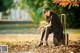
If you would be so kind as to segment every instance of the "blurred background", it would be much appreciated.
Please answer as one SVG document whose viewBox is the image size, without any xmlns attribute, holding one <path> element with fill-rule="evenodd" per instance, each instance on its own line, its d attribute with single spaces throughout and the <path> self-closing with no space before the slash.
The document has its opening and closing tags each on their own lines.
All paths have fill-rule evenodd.
<svg viewBox="0 0 80 53">
<path fill-rule="evenodd" d="M 59 17 L 61 17 L 61 14 L 66 14 L 67 24 L 67 31 L 73 31 L 73 33 L 77 33 L 80 32 L 80 1 L 78 0 L 74 1 L 76 0 L 72 1 L 68 0 L 69 1 L 62 0 L 64 1 L 50 0 L 0 0 L 0 33 L 4 34 L 7 33 L 38 33 L 36 32 L 38 27 L 39 27 L 40 22 L 44 20 L 43 17 L 43 9 L 44 7 L 48 7 L 54 12 L 57 14 L 58 14 Z"/>
<path fill-rule="evenodd" d="M 18 52 L 20 53 L 20 51 L 37 51 L 38 53 L 43 53 L 44 52 L 44 53 L 51 53 L 51 51 L 54 51 L 52 53 L 54 52 L 57 53 L 57 52 L 55 52 L 55 51 L 58 51 L 60 53 L 61 52 L 61 53 L 64 53 L 65 50 L 67 51 L 69 51 L 69 52 L 67 52 L 68 53 L 70 52 L 70 53 L 80 53 L 80 51 L 79 48 L 78 48 L 80 46 L 80 0 L 0 0 L 0 45 L 8 45 L 9 46 L 9 52 L 11 53 L 12 51 L 13 53 Z M 62 50 L 63 50 L 63 52 L 61 52 L 61 50 L 60 49 L 58 50 L 58 49 L 55 50 L 56 49 L 51 46 L 51 48 L 49 47 L 50 49 L 44 47 L 42 47 L 42 49 L 41 48 L 40 49 L 36 47 L 37 46 L 41 36 L 40 36 L 40 32 L 37 32 L 37 30 L 40 24 L 40 23 L 44 23 L 43 10 L 45 7 L 49 7 L 54 12 L 61 18 L 61 14 L 65 14 L 66 15 L 66 27 L 67 27 L 66 32 L 69 34 L 69 40 L 74 40 L 74 41 L 69 41 L 69 44 L 75 44 L 75 45 L 79 45 L 78 47 L 73 47 L 67 50 L 67 49 L 64 49 L 64 50 L 62 49 L 62 47 L 61 48 Z M 52 41 L 53 42 L 53 37 L 52 37 L 52 34 L 50 35 L 50 37 L 49 37 L 49 42 Z M 76 42 L 75 40 L 77 40 Z M 51 43 L 49 43 L 51 45 Z M 74 52 L 75 50 L 76 52 Z M 77 48 L 77 49 L 74 49 Z M 59 51 L 60 50 L 60 52 Z M 79 41 L 78 40 L 79 40 Z M 52 43 L 53 44 L 53 43 Z M 59 48 L 59 47 L 58 47 Z M 63 47 L 64 48 L 64 47 Z M 52 49 L 53 48 L 53 49 Z M 43 51 L 42 50 L 43 50 Z M 71 50 L 71 51 L 70 51 Z M 14 52 L 13 51 L 14 51 Z M 42 51 L 42 52 L 41 52 Z M 46 52 L 47 51 L 47 52 Z"/>
</svg>

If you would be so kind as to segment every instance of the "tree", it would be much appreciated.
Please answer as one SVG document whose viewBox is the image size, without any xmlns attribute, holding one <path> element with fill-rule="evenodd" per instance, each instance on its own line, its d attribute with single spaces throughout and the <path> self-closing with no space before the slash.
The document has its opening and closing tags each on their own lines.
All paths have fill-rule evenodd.
<svg viewBox="0 0 80 53">
<path fill-rule="evenodd" d="M 3 0 L 0 0 L 0 11 L 2 11 L 3 7 Z"/>
<path fill-rule="evenodd" d="M 43 20 L 43 15 L 42 14 L 43 14 L 43 9 L 44 7 L 48 7 L 51 8 L 53 11 L 55 9 L 58 9 L 54 7 L 57 7 L 57 5 L 56 6 L 52 3 L 53 2 L 53 0 L 22 0 L 22 3 L 20 5 L 21 5 L 21 7 L 25 8 L 24 7 L 26 7 L 30 9 L 30 12 L 33 18 L 34 22 L 39 23 L 39 21 Z M 58 12 L 55 10 L 56 12 Z M 24 6 L 24 7 L 23 6 Z M 51 7 L 52 7 L 52 8 Z"/>
<path fill-rule="evenodd" d="M 11 8 L 12 4 L 13 4 L 13 0 L 0 0 L 0 11 L 5 11 L 10 8 Z"/>
<path fill-rule="evenodd" d="M 54 3 L 59 5 L 63 7 L 64 10 L 66 15 L 67 15 L 67 27 L 74 28 L 80 28 L 80 12 L 79 14 L 80 10 L 79 11 L 80 7 L 80 1 L 78 0 L 53 0 Z"/>
<path fill-rule="evenodd" d="M 71 6 L 74 7 L 79 7 L 79 5 L 80 1 L 78 0 L 53 0 L 53 2 L 62 6 L 63 7 L 69 6 L 68 7 L 70 10 Z"/>
<path fill-rule="evenodd" d="M 29 8 L 31 12 L 30 12 L 32 16 L 34 21 L 37 23 L 39 23 L 39 20 L 40 22 L 43 18 L 42 14 L 44 6 L 45 7 L 49 7 L 49 8 L 53 10 L 51 11 L 53 11 L 59 15 L 62 13 L 65 13 L 67 16 L 67 27 L 76 28 L 80 28 L 80 12 L 79 14 L 80 10 L 79 11 L 80 7 L 80 3 L 79 5 L 80 2 L 73 2 L 69 0 L 68 1 L 66 0 L 66 2 L 63 0 L 58 1 L 60 0 L 22 0 L 22 4 L 21 2 L 22 6 Z"/>
</svg>

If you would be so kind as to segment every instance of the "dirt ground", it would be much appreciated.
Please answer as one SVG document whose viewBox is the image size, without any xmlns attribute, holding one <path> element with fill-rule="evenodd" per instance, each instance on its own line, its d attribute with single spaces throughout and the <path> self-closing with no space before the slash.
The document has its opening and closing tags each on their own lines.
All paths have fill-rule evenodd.
<svg viewBox="0 0 80 53">
<path fill-rule="evenodd" d="M 5 41 L 12 42 L 12 41 L 16 42 L 16 40 L 19 41 L 33 41 L 40 40 L 40 36 L 41 38 L 40 34 L 0 34 L 0 41 Z M 80 34 L 69 34 L 69 40 L 75 40 L 73 41 L 77 40 L 80 40 Z M 50 34 L 48 39 L 49 41 L 53 41 L 53 34 Z"/>
<path fill-rule="evenodd" d="M 80 34 L 69 34 L 69 44 L 73 44 L 65 47 L 64 46 L 62 47 L 63 46 L 58 46 L 54 47 L 52 42 L 53 40 L 53 34 L 50 34 L 48 41 L 49 45 L 50 46 L 44 47 L 45 46 L 37 47 L 37 46 L 40 40 L 40 36 L 41 38 L 40 34 L 0 34 L 0 45 L 8 45 L 9 53 L 30 53 L 28 52 L 35 53 L 79 53 L 80 51 Z"/>
</svg>

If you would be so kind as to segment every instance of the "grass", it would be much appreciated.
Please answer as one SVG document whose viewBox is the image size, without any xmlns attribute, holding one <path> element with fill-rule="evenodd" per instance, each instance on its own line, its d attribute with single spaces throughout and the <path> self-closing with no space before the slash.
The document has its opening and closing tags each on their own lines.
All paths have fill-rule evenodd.
<svg viewBox="0 0 80 53">
<path fill-rule="evenodd" d="M 0 27 L 0 45 L 7 45 L 10 47 L 8 48 L 9 52 L 7 53 L 21 53 L 19 52 L 24 53 L 28 53 L 30 51 L 32 53 L 79 53 L 80 52 L 79 47 L 55 47 L 51 46 L 53 45 L 53 39 L 52 34 L 50 35 L 48 40 L 49 42 L 49 46 L 47 47 L 42 47 L 44 46 L 37 48 L 36 45 L 37 47 L 39 40 L 40 42 L 40 37 L 41 37 L 39 33 L 37 31 L 38 25 L 34 24 L 1 24 Z M 80 29 L 67 29 L 66 31 L 69 35 L 69 40 L 72 40 L 71 44 L 75 44 L 73 42 L 73 40 L 77 40 L 79 39 L 80 41 L 80 33 Z M 79 40 L 78 44 L 80 44 L 80 42 Z M 74 42 L 76 43 L 77 41 Z"/>
<path fill-rule="evenodd" d="M 66 46 L 67 50 L 63 49 L 66 47 L 61 48 L 63 47 L 52 47 L 53 43 L 52 44 L 53 39 L 52 35 L 53 36 L 52 34 L 50 35 L 48 41 L 49 39 L 49 47 L 42 47 L 44 46 L 37 48 L 37 47 L 39 40 L 40 42 L 40 36 L 41 38 L 40 33 L 37 32 L 37 29 L 38 25 L 32 24 L 7 24 L 9 25 L 6 24 L 4 25 L 0 25 L 0 45 L 8 45 L 9 46 L 8 50 L 9 48 L 9 52 L 7 53 L 21 53 L 19 52 L 24 53 L 28 52 L 26 53 L 30 52 L 43 53 L 64 53 L 65 50 L 65 53 L 77 52 L 78 53 L 80 52 L 78 48 L 79 47 L 67 47 Z M 66 31 L 69 35 L 69 40 L 78 40 L 79 39 L 80 40 L 80 29 L 67 29 Z M 80 45 L 80 41 L 78 42 Z M 73 42 L 70 43 L 73 44 Z"/>
<path fill-rule="evenodd" d="M 1 24 L 0 27 L 0 29 L 23 29 L 28 28 L 37 27 L 37 25 L 33 24 Z"/>
<path fill-rule="evenodd" d="M 26 34 L 32 33 L 36 33 L 37 31 L 37 29 L 38 25 L 32 24 L 6 24 L 4 25 L 0 25 L 0 34 L 8 34 L 6 33 L 11 34 L 19 34 L 17 33 L 23 34 L 28 33 Z"/>
<path fill-rule="evenodd" d="M 66 32 L 69 33 L 76 34 L 80 34 L 80 29 L 67 29 Z"/>
<path fill-rule="evenodd" d="M 3 33 L 1 34 L 11 33 L 13 34 L 18 33 L 23 33 L 21 34 L 26 33 L 28 33 L 26 32 L 31 33 L 36 33 L 37 31 L 38 25 L 34 24 L 4 24 L 0 25 L 0 34 Z M 72 33 L 73 34 L 80 34 L 80 29 L 67 29 L 66 32 L 70 34 Z"/>
</svg>

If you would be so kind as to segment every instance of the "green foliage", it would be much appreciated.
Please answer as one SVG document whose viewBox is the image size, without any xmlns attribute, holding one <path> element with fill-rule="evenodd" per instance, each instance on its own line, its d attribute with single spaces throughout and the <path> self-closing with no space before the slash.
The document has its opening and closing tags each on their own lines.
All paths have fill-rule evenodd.
<svg viewBox="0 0 80 53">
<path fill-rule="evenodd" d="M 3 0 L 0 0 L 0 12 L 2 10 L 3 2 Z"/>
<path fill-rule="evenodd" d="M 43 9 L 44 7 L 48 7 L 51 8 L 52 10 L 55 11 L 56 13 L 58 13 L 58 14 L 62 12 L 62 8 L 60 8 L 57 12 L 56 9 L 58 9 L 58 7 L 61 7 L 52 3 L 52 0 L 22 0 L 22 4 L 21 5 L 24 4 L 23 6 L 24 6 L 23 8 L 26 7 L 30 9 L 30 14 L 32 15 L 32 17 L 35 23 L 39 23 L 40 21 L 43 20 Z M 26 5 L 26 6 L 25 5 Z M 58 6 L 58 7 L 57 6 Z M 60 11 L 59 10 L 60 10 Z"/>
<path fill-rule="evenodd" d="M 30 0 L 23 0 L 25 1 L 22 0 L 22 4 L 23 3 L 27 4 L 27 6 L 30 10 L 30 12 L 32 16 L 35 23 L 39 23 L 39 21 L 43 19 L 42 13 L 43 11 L 43 6 L 44 2 L 43 1 L 45 0 L 32 0 L 34 1 Z"/>
<path fill-rule="evenodd" d="M 0 0 L 0 11 L 4 11 L 10 8 L 11 8 L 12 4 L 13 4 L 13 0 Z"/>
<path fill-rule="evenodd" d="M 79 12 L 80 12 L 79 8 L 80 9 L 80 5 L 79 4 L 77 5 L 77 4 L 69 4 L 68 3 L 64 5 L 64 4 L 62 4 L 60 5 L 60 4 L 55 4 L 55 3 L 53 3 L 53 0 L 22 0 L 22 5 L 23 7 L 26 7 L 30 9 L 30 13 L 32 15 L 32 17 L 35 23 L 38 23 L 43 20 L 43 9 L 44 7 L 49 7 L 53 12 L 57 13 L 60 16 L 60 14 L 65 13 L 67 15 L 67 26 L 69 28 L 70 26 L 71 28 L 80 28 L 80 24 L 79 23 L 80 23 L 80 13 Z M 63 6 L 65 6 L 63 7 Z M 73 6 L 75 6 L 73 7 Z M 62 5 L 63 5 L 63 6 Z M 76 5 L 76 6 L 75 5 Z M 77 7 L 76 7 L 77 6 Z"/>
<path fill-rule="evenodd" d="M 71 7 L 69 10 L 68 7 L 66 7 L 64 8 L 67 16 L 67 27 L 70 28 L 80 28 L 80 10 L 79 9 L 80 7 Z M 66 9 L 65 10 L 65 8 L 66 8 Z"/>
</svg>

